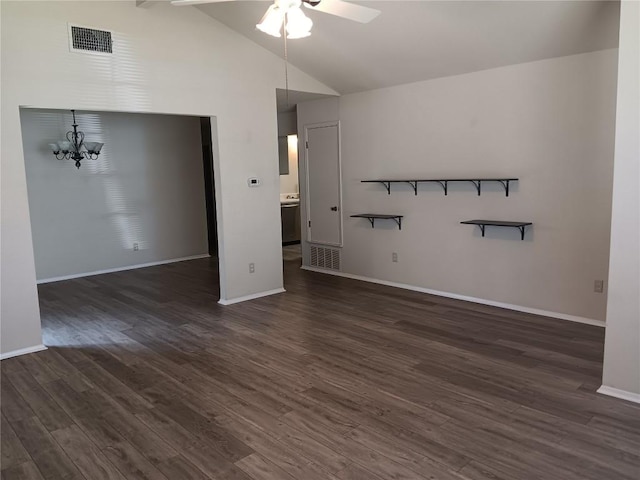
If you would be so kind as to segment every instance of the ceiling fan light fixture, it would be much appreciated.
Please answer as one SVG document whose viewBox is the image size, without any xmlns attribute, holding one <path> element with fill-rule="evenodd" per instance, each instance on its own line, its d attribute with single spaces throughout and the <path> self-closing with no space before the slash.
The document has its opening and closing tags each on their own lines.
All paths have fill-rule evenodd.
<svg viewBox="0 0 640 480">
<path fill-rule="evenodd" d="M 299 6 L 290 8 L 287 13 L 287 22 L 286 24 L 287 38 L 292 39 L 304 38 L 310 36 L 313 23 L 311 19 L 304 14 Z"/>
<path fill-rule="evenodd" d="M 273 4 L 269 8 L 261 20 L 256 26 L 261 31 L 269 35 L 276 37 L 281 37 L 280 31 L 281 31 L 285 15 L 286 12 L 279 8 L 277 5 Z"/>
</svg>

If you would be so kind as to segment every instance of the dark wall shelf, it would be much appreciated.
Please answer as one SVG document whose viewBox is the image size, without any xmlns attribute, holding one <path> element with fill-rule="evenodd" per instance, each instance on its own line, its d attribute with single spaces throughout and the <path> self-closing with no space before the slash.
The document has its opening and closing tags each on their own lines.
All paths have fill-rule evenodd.
<svg viewBox="0 0 640 480">
<path fill-rule="evenodd" d="M 518 178 L 470 178 L 466 179 L 454 178 L 452 179 L 398 179 L 400 180 L 390 179 L 364 180 L 360 181 L 363 183 L 380 183 L 384 185 L 389 195 L 391 193 L 391 183 L 408 183 L 413 189 L 416 196 L 418 192 L 418 183 L 438 183 L 443 189 L 446 196 L 448 193 L 448 184 L 451 182 L 471 182 L 476 188 L 478 195 L 481 195 L 482 182 L 498 182 L 504 187 L 506 196 L 509 196 L 510 182 L 518 181 Z"/>
<path fill-rule="evenodd" d="M 486 220 L 470 220 L 459 222 L 462 224 L 478 225 L 480 227 L 483 238 L 485 235 L 485 226 L 511 227 L 518 228 L 521 234 L 521 240 L 524 240 L 526 226 L 532 225 L 532 222 L 518 222 L 508 221 Z"/>
<path fill-rule="evenodd" d="M 352 218 L 365 218 L 369 220 L 371 224 L 372 228 L 375 228 L 375 219 L 391 219 L 395 221 L 401 231 L 403 215 L 399 215 L 377 214 L 367 213 L 365 214 L 359 214 L 351 215 Z"/>
</svg>

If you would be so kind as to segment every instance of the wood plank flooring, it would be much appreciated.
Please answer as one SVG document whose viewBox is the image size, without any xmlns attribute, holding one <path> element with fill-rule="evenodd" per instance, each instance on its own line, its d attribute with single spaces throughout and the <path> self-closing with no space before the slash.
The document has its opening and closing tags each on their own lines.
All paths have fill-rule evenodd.
<svg viewBox="0 0 640 480">
<path fill-rule="evenodd" d="M 2 479 L 76 480 L 125 479 L 341 480 L 426 479 L 451 480 L 638 480 L 640 476 L 640 406 L 595 394 L 601 380 L 603 329 L 302 271 L 296 261 L 284 262 L 287 293 L 227 307 L 217 305 L 217 271 L 214 261 L 204 259 L 39 286 L 46 351 L 1 362 Z"/>
</svg>

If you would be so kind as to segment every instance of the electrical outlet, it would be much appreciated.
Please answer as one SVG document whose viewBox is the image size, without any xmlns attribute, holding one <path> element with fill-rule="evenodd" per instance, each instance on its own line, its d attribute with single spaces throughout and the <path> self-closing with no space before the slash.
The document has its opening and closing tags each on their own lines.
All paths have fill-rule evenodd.
<svg viewBox="0 0 640 480">
<path fill-rule="evenodd" d="M 133 242 L 133 251 L 139 251 L 139 245 L 136 241 L 134 244 Z"/>
<path fill-rule="evenodd" d="M 594 283 L 594 292 L 599 293 L 603 293 L 604 285 L 604 281 L 602 280 L 595 280 Z"/>
<path fill-rule="evenodd" d="M 249 263 L 249 273 L 251 274 L 255 273 L 255 264 L 253 263 Z"/>
<path fill-rule="evenodd" d="M 393 252 L 392 255 L 392 262 L 397 263 L 398 261 L 398 256 L 397 252 Z"/>
</svg>

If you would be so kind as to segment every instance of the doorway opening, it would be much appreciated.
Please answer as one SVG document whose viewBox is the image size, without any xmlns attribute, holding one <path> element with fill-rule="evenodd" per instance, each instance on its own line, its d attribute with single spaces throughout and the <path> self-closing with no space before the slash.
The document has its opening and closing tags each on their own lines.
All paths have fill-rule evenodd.
<svg viewBox="0 0 640 480">
<path fill-rule="evenodd" d="M 215 198 L 215 190 L 213 158 L 213 147 L 211 127 L 211 117 L 200 117 L 200 124 L 202 148 L 203 172 L 204 177 L 205 201 L 207 224 L 208 252 L 211 257 L 218 258 L 218 243 L 217 220 Z"/>
<path fill-rule="evenodd" d="M 307 182 L 300 160 L 303 156 L 298 154 L 304 147 L 305 126 L 299 125 L 297 111 L 298 103 L 328 98 L 334 95 L 319 94 L 299 91 L 287 91 L 280 89 L 276 90 L 278 131 L 278 145 L 280 176 L 280 199 L 282 238 L 282 252 L 285 271 L 285 285 L 286 283 L 286 270 L 288 266 L 298 268 L 302 266 L 303 250 L 308 239 L 308 226 L 303 224 L 304 208 L 308 208 L 308 199 L 304 198 L 307 188 L 301 188 L 302 184 Z"/>
<path fill-rule="evenodd" d="M 301 261 L 301 226 L 300 195 L 298 167 L 298 135 L 292 134 L 285 137 L 279 137 L 280 175 L 280 196 L 283 261 Z"/>
<path fill-rule="evenodd" d="M 95 111 L 77 111 L 76 116 L 78 127 L 90 140 L 105 143 L 98 159 L 84 159 L 79 169 L 69 160 L 56 160 L 49 145 L 62 140 L 72 124 L 71 110 L 21 108 L 20 114 L 37 280 L 39 284 L 201 258 L 212 257 L 217 264 L 217 231 L 213 175 L 213 160 L 210 117 Z M 211 288 L 218 292 L 219 280 Z"/>
</svg>

